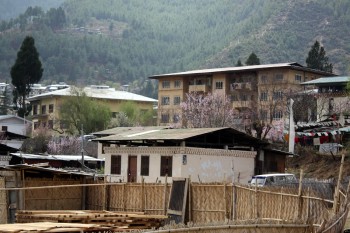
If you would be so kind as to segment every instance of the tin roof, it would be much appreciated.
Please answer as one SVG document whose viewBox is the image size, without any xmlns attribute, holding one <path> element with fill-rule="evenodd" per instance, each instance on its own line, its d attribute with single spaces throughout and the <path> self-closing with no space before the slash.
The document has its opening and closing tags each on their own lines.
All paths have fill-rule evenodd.
<svg viewBox="0 0 350 233">
<path fill-rule="evenodd" d="M 180 128 L 158 127 L 117 127 L 109 131 L 110 134 L 107 136 L 95 139 L 93 140 L 102 142 L 105 141 L 125 141 L 160 140 L 164 140 L 180 141 L 184 140 L 198 136 L 212 133 L 217 132 L 226 132 L 229 137 L 237 136 L 237 140 L 241 140 L 252 141 L 263 144 L 266 144 L 266 142 L 239 131 L 232 128 L 225 127 L 219 128 Z M 104 130 L 100 132 L 94 133 L 94 135 L 108 135 Z"/>
<path fill-rule="evenodd" d="M 236 67 L 216 68 L 208 69 L 194 70 L 182 72 L 174 73 L 162 74 L 150 76 L 149 78 L 154 79 L 160 78 L 161 77 L 185 75 L 190 75 L 209 74 L 226 72 L 241 71 L 247 71 L 258 70 L 276 68 L 288 68 L 300 70 L 308 71 L 320 74 L 327 76 L 331 76 L 333 74 L 331 73 L 330 73 L 318 70 L 311 69 L 294 62 L 295 63 L 284 63 L 268 64 L 260 65 L 244 66 Z"/>
<path fill-rule="evenodd" d="M 117 91 L 113 88 L 105 88 L 101 89 L 92 87 L 86 87 L 82 90 L 85 92 L 87 96 L 98 99 L 102 99 L 123 100 L 137 101 L 144 102 L 157 102 L 158 100 L 144 96 L 124 91 Z M 72 96 L 71 87 L 63 89 L 62 89 L 45 93 L 28 98 L 29 101 L 32 101 L 42 99 L 47 97 L 56 96 Z"/>
<path fill-rule="evenodd" d="M 346 83 L 350 82 L 350 77 L 346 76 L 341 76 L 337 77 L 326 77 L 320 78 L 306 82 L 300 84 L 303 85 L 309 85 L 326 84 L 343 83 L 345 84 Z"/>
<path fill-rule="evenodd" d="M 82 156 L 80 155 L 37 155 L 33 154 L 17 153 L 9 153 L 13 156 L 19 157 L 27 159 L 31 159 L 54 160 L 73 161 L 78 161 L 82 159 Z M 98 159 L 90 156 L 84 155 L 84 160 L 87 161 L 105 161 L 102 159 Z"/>
</svg>

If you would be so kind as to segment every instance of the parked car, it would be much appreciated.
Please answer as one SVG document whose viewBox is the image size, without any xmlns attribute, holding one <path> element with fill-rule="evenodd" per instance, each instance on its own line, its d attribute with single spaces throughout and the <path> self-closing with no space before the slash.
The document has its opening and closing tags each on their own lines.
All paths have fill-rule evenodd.
<svg viewBox="0 0 350 233">
<path fill-rule="evenodd" d="M 297 180 L 294 174 L 284 173 L 277 173 L 275 174 L 264 174 L 253 176 L 251 180 L 249 182 L 250 185 L 253 186 L 257 185 L 258 187 L 269 186 L 275 185 L 283 183 L 293 183 L 297 182 Z"/>
</svg>

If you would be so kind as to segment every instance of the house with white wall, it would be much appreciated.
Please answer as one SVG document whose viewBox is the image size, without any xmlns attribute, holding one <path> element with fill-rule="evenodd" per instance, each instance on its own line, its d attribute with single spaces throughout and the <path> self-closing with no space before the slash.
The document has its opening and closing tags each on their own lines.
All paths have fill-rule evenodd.
<svg viewBox="0 0 350 233">
<path fill-rule="evenodd" d="M 255 173 L 257 154 L 260 153 L 260 158 L 264 153 L 258 152 L 267 144 L 266 142 L 231 128 L 174 128 L 163 126 L 155 127 L 119 127 L 99 132 L 93 134 L 99 138 L 93 140 L 98 141 L 98 158 L 105 160 L 105 171 L 108 181 L 115 182 L 153 182 L 171 182 L 173 177 L 190 177 L 192 181 L 197 182 L 238 182 L 246 184 Z"/>
</svg>

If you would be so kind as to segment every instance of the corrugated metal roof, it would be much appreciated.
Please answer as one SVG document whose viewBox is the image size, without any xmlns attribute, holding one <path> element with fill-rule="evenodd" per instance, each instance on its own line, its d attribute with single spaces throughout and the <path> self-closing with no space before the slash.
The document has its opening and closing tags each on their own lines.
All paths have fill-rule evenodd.
<svg viewBox="0 0 350 233">
<path fill-rule="evenodd" d="M 306 85 L 323 84 L 340 83 L 345 83 L 350 82 L 350 77 L 344 76 L 340 76 L 338 77 L 325 77 L 313 80 L 306 82 L 300 84 L 302 85 Z"/>
<path fill-rule="evenodd" d="M 148 126 L 146 127 L 120 127 L 109 129 L 106 130 L 93 133 L 93 135 L 100 136 L 107 135 L 122 134 L 126 133 L 125 134 L 132 132 L 140 132 L 147 131 L 164 129 L 170 127 L 162 126 Z"/>
<path fill-rule="evenodd" d="M 275 68 L 291 68 L 301 70 L 310 71 L 316 73 L 327 75 L 331 75 L 333 74 L 327 72 L 311 69 L 303 66 L 297 63 L 278 63 L 276 64 L 270 64 L 258 65 L 246 66 L 234 67 L 218 68 L 208 69 L 194 70 L 182 72 L 174 73 L 163 74 L 155 75 L 148 78 L 151 78 L 156 79 L 160 77 L 173 76 L 185 75 L 206 74 L 218 73 L 223 72 L 242 71 L 257 70 Z"/>
<path fill-rule="evenodd" d="M 85 87 L 83 90 L 86 94 L 88 96 L 93 98 L 102 99 L 126 100 L 136 101 L 147 102 L 157 102 L 158 100 L 140 95 L 129 92 L 123 91 L 117 91 L 113 88 L 99 89 L 89 87 Z M 29 102 L 30 101 L 41 99 L 50 96 L 72 96 L 71 89 L 71 87 L 63 89 L 49 92 L 38 95 L 28 98 Z"/>
<path fill-rule="evenodd" d="M 11 155 L 24 158 L 27 159 L 35 159 L 50 160 L 54 160 L 73 161 L 79 161 L 83 158 L 82 157 L 81 155 L 37 155 L 33 154 L 17 153 L 11 153 Z M 84 160 L 87 161 L 104 161 L 104 159 L 98 159 L 90 156 L 84 155 Z"/>
<path fill-rule="evenodd" d="M 130 141 L 153 140 L 183 140 L 197 136 L 219 131 L 226 130 L 230 131 L 233 134 L 239 135 L 240 137 L 262 142 L 261 140 L 256 138 L 234 129 L 225 127 L 221 128 L 177 128 L 177 129 L 166 127 L 129 127 L 131 128 L 123 127 L 119 127 L 114 129 L 114 133 L 109 136 L 93 139 L 96 141 Z"/>
</svg>

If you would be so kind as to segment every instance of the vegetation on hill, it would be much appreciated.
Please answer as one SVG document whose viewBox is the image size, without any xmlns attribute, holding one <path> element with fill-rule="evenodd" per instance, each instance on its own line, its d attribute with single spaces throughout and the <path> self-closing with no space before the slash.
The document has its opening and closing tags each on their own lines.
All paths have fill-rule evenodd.
<svg viewBox="0 0 350 233">
<path fill-rule="evenodd" d="M 104 84 L 116 86 L 128 84 L 132 91 L 153 97 L 157 94 L 153 81 L 145 82 L 148 76 L 156 74 L 202 68 L 234 66 L 238 60 L 245 61 L 253 51 L 259 58 L 261 64 L 294 61 L 304 65 L 308 50 L 316 40 L 324 47 L 335 72 L 339 74 L 348 74 L 350 59 L 349 31 L 350 15 L 350 2 L 346 0 L 338 0 L 334 1 L 318 0 L 305 1 L 301 0 L 290 1 L 254 0 L 243 1 L 237 0 L 195 0 L 191 1 L 171 0 L 150 0 L 146 1 L 130 0 L 101 0 L 97 2 L 93 0 L 65 0 L 61 6 L 64 12 L 64 21 L 57 14 L 58 10 L 26 11 L 15 19 L 0 22 L 0 81 L 10 80 L 9 70 L 15 59 L 16 52 L 25 36 L 30 35 L 34 37 L 43 63 L 44 72 L 42 82 L 47 83 L 64 81 L 70 84 Z M 10 7 L 10 1 L 6 1 L 5 7 Z"/>
</svg>

